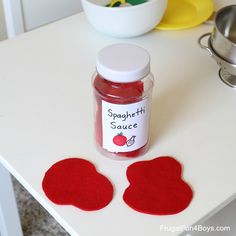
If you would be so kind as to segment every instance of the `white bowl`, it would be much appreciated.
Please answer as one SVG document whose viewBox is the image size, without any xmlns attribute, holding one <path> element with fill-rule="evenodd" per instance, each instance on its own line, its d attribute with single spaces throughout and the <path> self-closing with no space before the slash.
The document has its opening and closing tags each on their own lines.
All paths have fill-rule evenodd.
<svg viewBox="0 0 236 236">
<path fill-rule="evenodd" d="M 145 33 L 153 29 L 161 20 L 165 12 L 167 5 L 168 0 L 150 0 L 144 3 L 133 6 L 123 7 L 106 7 L 105 5 L 109 3 L 109 0 L 81 0 L 84 11 L 87 16 L 88 20 L 94 28 L 101 32 L 111 35 L 115 37 L 134 37 Z"/>
</svg>

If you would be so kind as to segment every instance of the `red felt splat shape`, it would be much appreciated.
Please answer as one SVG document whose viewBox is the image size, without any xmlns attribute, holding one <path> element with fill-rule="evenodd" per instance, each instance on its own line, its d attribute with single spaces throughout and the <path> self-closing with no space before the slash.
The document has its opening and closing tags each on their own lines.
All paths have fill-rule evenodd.
<svg viewBox="0 0 236 236">
<path fill-rule="evenodd" d="M 53 202 L 57 204 L 64 205 L 72 205 L 79 208 L 83 210 L 89 211 L 98 210 L 104 207 L 109 204 L 112 199 L 113 195 L 113 187 L 110 181 L 102 174 L 98 173 L 94 165 L 88 161 L 80 158 L 69 158 L 58 162 L 51 166 L 47 172 L 46 172 L 42 182 L 42 186 L 45 193 L 48 198 Z"/>
<path fill-rule="evenodd" d="M 127 205 L 137 211 L 148 214 L 157 215 L 169 215 L 176 214 L 184 210 L 190 203 L 192 199 L 193 195 L 192 189 L 190 187 L 181 177 L 182 171 L 181 165 L 178 161 L 171 157 L 163 156 L 164 157 L 159 157 L 149 161 L 141 161 L 130 165 L 127 170 L 127 177 L 130 183 L 130 184 L 123 194 L 123 199 Z"/>
</svg>

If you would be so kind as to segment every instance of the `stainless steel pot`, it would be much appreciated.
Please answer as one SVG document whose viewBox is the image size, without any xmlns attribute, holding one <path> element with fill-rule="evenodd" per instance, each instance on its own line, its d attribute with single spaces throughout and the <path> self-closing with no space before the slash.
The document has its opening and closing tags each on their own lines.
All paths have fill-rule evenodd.
<svg viewBox="0 0 236 236">
<path fill-rule="evenodd" d="M 236 76 L 236 64 L 231 63 L 225 60 L 225 59 L 218 55 L 218 54 L 213 48 L 211 37 L 211 33 L 206 33 L 199 37 L 198 42 L 201 48 L 205 49 L 210 55 L 224 71 L 228 71 L 231 74 Z M 202 42 L 203 39 L 205 38 L 208 37 L 208 45 L 204 45 Z"/>
<path fill-rule="evenodd" d="M 212 33 L 211 34 L 211 39 L 210 37 L 212 47 L 215 52 L 221 57 L 227 61 L 231 63 L 236 64 L 236 5 L 233 5 L 222 8 L 216 13 L 215 20 L 215 26 Z"/>
<path fill-rule="evenodd" d="M 231 63 L 227 61 L 223 58 L 218 55 L 214 50 L 211 43 L 211 33 L 206 33 L 199 37 L 198 42 L 201 48 L 205 49 L 210 55 L 217 63 L 220 66 L 219 75 L 223 82 L 230 86 L 231 87 L 236 88 L 236 64 Z M 205 38 L 208 37 L 208 45 L 204 45 L 201 41 Z"/>
</svg>

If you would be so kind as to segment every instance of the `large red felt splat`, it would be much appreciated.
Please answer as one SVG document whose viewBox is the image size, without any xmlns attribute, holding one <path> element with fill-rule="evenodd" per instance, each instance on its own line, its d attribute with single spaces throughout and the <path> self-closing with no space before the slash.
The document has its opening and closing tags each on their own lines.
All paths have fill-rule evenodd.
<svg viewBox="0 0 236 236">
<path fill-rule="evenodd" d="M 169 215 L 178 213 L 184 210 L 190 203 L 193 197 L 193 193 L 190 187 L 181 177 L 182 169 L 181 164 L 172 157 L 162 156 L 149 161 L 141 161 L 130 165 L 127 170 L 127 177 L 130 183 L 129 187 L 124 191 L 123 199 L 126 203 L 128 205 L 135 210 L 144 213 L 156 215 Z"/>
<path fill-rule="evenodd" d="M 57 204 L 64 205 L 73 205 L 83 210 L 89 211 L 98 210 L 104 207 L 109 204 L 112 199 L 113 195 L 113 187 L 110 181 L 104 176 L 98 172 L 93 164 L 86 160 L 78 158 L 69 158 L 58 162 L 51 166 L 44 176 L 42 184 L 43 189 L 48 198 L 53 202 Z"/>
</svg>

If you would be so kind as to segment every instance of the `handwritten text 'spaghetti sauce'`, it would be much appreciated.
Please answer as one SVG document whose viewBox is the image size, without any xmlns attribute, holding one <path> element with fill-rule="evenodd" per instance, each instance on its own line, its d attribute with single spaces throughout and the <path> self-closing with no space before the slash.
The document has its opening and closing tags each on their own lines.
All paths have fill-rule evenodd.
<svg viewBox="0 0 236 236">
<path fill-rule="evenodd" d="M 100 152 L 107 156 L 115 159 L 130 158 L 136 157 L 145 153 L 148 149 L 149 133 L 150 107 L 152 87 L 153 87 L 153 77 L 150 71 L 150 57 L 147 51 L 142 48 L 135 45 L 127 44 L 116 44 L 105 47 L 98 53 L 96 63 L 97 71 L 93 79 L 93 84 L 96 103 L 95 118 L 95 135 L 97 146 Z"/>
</svg>

